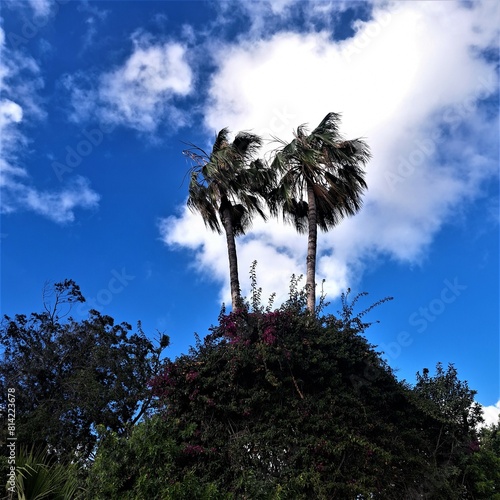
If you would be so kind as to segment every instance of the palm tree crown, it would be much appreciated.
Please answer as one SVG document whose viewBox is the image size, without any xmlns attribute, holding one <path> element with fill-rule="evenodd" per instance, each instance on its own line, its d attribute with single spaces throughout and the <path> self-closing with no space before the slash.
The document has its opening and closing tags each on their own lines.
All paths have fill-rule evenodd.
<svg viewBox="0 0 500 500">
<path fill-rule="evenodd" d="M 344 140 L 339 132 L 340 115 L 336 113 L 328 113 L 318 126 L 308 135 L 305 125 L 299 126 L 294 134 L 294 139 L 289 143 L 279 140 L 283 147 L 275 152 L 271 166 L 273 170 L 281 173 L 281 178 L 269 201 L 271 212 L 276 215 L 280 211 L 285 221 L 293 224 L 297 231 L 303 233 L 308 232 L 307 276 L 306 285 L 308 297 L 307 308 L 313 313 L 315 309 L 315 277 L 317 238 L 317 227 L 326 232 L 339 223 L 344 217 L 353 215 L 358 212 L 362 205 L 362 195 L 367 186 L 364 179 L 364 166 L 371 157 L 368 145 L 362 139 Z"/>
<path fill-rule="evenodd" d="M 183 152 L 195 163 L 191 169 L 189 189 L 188 207 L 192 210 L 200 213 L 207 227 L 221 235 L 224 230 L 226 237 L 230 269 L 230 281 L 233 310 L 237 308 L 240 300 L 240 294 L 235 237 L 244 234 L 249 226 L 255 213 L 266 219 L 261 202 L 272 183 L 270 172 L 261 160 L 254 159 L 256 153 L 262 144 L 262 140 L 259 136 L 246 132 L 241 132 L 229 143 L 229 130 L 225 127 L 217 135 L 210 155 L 196 145 Z"/>
</svg>

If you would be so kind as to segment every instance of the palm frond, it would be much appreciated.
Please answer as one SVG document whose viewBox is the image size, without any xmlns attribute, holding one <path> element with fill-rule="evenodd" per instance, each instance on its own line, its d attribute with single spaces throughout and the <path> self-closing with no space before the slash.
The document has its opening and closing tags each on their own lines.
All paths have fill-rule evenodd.
<svg viewBox="0 0 500 500">
<path fill-rule="evenodd" d="M 262 139 L 258 136 L 249 132 L 239 132 L 231 143 L 229 141 L 229 130 L 225 127 L 217 134 L 210 156 L 195 146 L 183 153 L 193 161 L 190 179 L 188 205 L 190 209 L 200 213 L 207 227 L 216 232 L 221 233 L 223 228 L 222 215 L 225 209 L 229 209 L 231 213 L 231 220 L 235 225 L 235 234 L 243 234 L 250 222 L 252 214 L 256 213 L 265 218 L 266 214 L 262 206 L 264 198 L 275 184 L 275 176 L 272 171 L 264 161 L 255 159 L 255 155 L 262 144 Z"/>
<path fill-rule="evenodd" d="M 73 464 L 65 465 L 58 463 L 54 457 L 49 455 L 46 451 L 31 449 L 29 452 L 26 448 L 22 447 L 19 451 L 16 463 L 17 467 L 16 476 L 16 482 L 17 496 L 20 500 L 63 499 L 72 499 L 83 498 L 83 489 L 79 486 L 76 473 L 76 466 Z"/>
<path fill-rule="evenodd" d="M 229 132 L 228 128 L 224 128 L 220 130 L 216 136 L 212 150 L 212 154 L 215 154 L 220 151 L 227 147 L 228 143 Z"/>
<path fill-rule="evenodd" d="M 247 209 L 241 204 L 234 205 L 229 205 L 229 213 L 231 218 L 231 222 L 235 236 L 243 235 L 248 228 L 251 222 L 251 218 L 249 213 Z"/>
<path fill-rule="evenodd" d="M 222 229 L 214 201 L 213 196 L 211 196 L 209 188 L 198 184 L 192 185 L 191 183 L 189 190 L 189 195 L 187 203 L 188 208 L 192 211 L 200 214 L 206 226 L 211 230 L 219 234 L 222 234 Z"/>
<path fill-rule="evenodd" d="M 247 132 L 239 132 L 235 138 L 232 144 L 232 146 L 238 154 L 243 158 L 252 158 L 262 145 L 262 139 L 258 136 L 254 134 Z"/>
<path fill-rule="evenodd" d="M 311 133 L 312 137 L 324 135 L 331 135 L 339 137 L 339 130 L 341 119 L 341 114 L 332 112 L 329 112 L 323 119 L 320 123 Z"/>
<path fill-rule="evenodd" d="M 341 115 L 337 113 L 328 113 L 316 128 L 308 136 L 305 124 L 299 126 L 294 134 L 294 139 L 277 150 L 271 163 L 271 169 L 280 174 L 279 187 L 274 189 L 271 201 L 271 211 L 273 215 L 281 211 L 285 220 L 294 224 L 299 232 L 304 231 L 304 214 L 296 208 L 304 205 L 304 197 L 308 185 L 313 188 L 319 227 L 325 231 L 338 224 L 342 218 L 355 214 L 362 206 L 361 197 L 367 186 L 364 177 L 364 167 L 371 157 L 369 147 L 362 139 L 344 140 L 339 132 Z"/>
</svg>

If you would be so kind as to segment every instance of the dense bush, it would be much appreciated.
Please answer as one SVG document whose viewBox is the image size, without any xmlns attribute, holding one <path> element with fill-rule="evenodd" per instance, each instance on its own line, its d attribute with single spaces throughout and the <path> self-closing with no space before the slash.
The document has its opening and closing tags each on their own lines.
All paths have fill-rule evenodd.
<svg viewBox="0 0 500 500">
<path fill-rule="evenodd" d="M 150 382 L 157 399 L 157 416 L 138 426 L 129 440 L 105 434 L 91 475 L 96 499 L 102 491 L 107 498 L 222 498 L 225 494 L 232 498 L 375 498 L 386 499 L 417 498 L 450 499 L 467 497 L 469 476 L 467 470 L 479 439 L 474 428 L 478 418 L 472 391 L 458 380 L 452 366 L 445 372 L 440 366 L 435 377 L 421 376 L 415 389 L 399 381 L 362 334 L 369 324 L 363 322 L 360 315 L 353 317 L 353 309 L 344 296 L 344 309 L 338 317 L 313 315 L 305 311 L 301 294 L 292 294 L 292 299 L 278 310 L 262 309 L 257 303 L 220 316 L 218 325 L 187 354 L 165 364 L 162 374 Z"/>
</svg>

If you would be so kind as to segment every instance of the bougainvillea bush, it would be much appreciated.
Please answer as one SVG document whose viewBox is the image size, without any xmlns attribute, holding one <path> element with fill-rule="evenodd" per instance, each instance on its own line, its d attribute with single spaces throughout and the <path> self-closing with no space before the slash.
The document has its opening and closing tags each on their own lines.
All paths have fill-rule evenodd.
<svg viewBox="0 0 500 500">
<path fill-rule="evenodd" d="M 470 446 L 476 438 L 472 411 L 468 427 L 458 418 L 439 415 L 439 407 L 428 399 L 439 378 L 421 378 L 418 392 L 398 380 L 363 334 L 369 324 L 353 314 L 353 304 L 343 297 L 343 309 L 337 316 L 308 313 L 305 309 L 302 294 L 293 294 L 288 302 L 278 309 L 246 305 L 233 312 L 222 312 L 217 325 L 185 355 L 166 361 L 162 373 L 149 382 L 157 401 L 156 416 L 138 426 L 131 438 L 124 442 L 111 435 L 103 436 L 93 473 L 94 489 L 106 488 L 106 498 L 188 498 L 337 498 L 342 499 L 461 498 L 467 483 L 465 459 L 474 451 Z M 463 404 L 472 408 L 474 393 L 461 383 Z M 448 372 L 451 385 L 457 380 Z"/>
</svg>

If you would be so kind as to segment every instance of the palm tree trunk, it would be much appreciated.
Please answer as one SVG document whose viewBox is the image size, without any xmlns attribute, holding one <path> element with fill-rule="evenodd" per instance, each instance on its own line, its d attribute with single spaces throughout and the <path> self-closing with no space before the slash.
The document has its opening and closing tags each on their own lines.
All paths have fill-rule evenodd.
<svg viewBox="0 0 500 500">
<path fill-rule="evenodd" d="M 317 242 L 317 219 L 316 202 L 312 185 L 308 185 L 307 191 L 308 195 L 308 233 L 307 266 L 306 281 L 307 303 L 307 308 L 311 313 L 315 314 L 315 304 L 316 300 L 315 287 L 316 260 Z"/>
<path fill-rule="evenodd" d="M 225 230 L 228 253 L 230 277 L 230 285 L 233 311 L 235 311 L 239 306 L 241 302 L 237 258 L 236 245 L 232 223 L 229 209 L 224 209 L 222 215 L 222 220 Z"/>
</svg>

